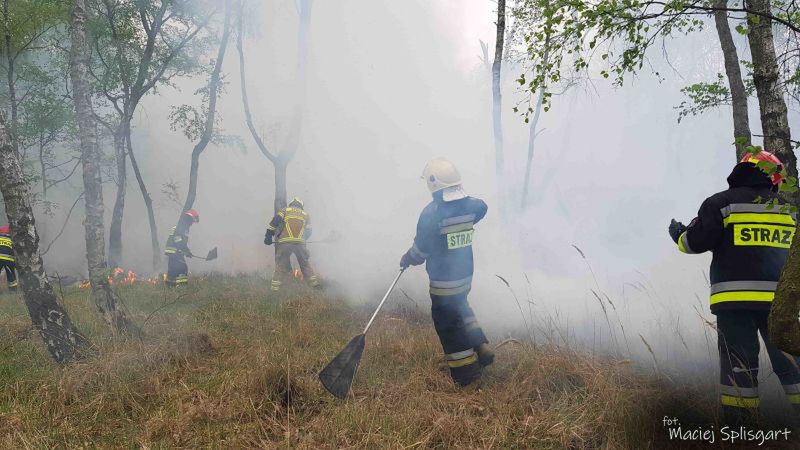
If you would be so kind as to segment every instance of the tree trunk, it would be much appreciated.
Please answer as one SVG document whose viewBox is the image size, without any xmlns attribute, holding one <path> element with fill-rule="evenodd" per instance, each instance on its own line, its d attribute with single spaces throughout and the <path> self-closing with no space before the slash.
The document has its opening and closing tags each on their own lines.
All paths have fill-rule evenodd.
<svg viewBox="0 0 800 450">
<path fill-rule="evenodd" d="M 15 53 L 12 47 L 11 24 L 9 5 L 9 0 L 3 0 L 3 15 L 5 28 L 4 39 L 4 44 L 6 56 L 8 95 L 11 117 L 11 124 L 12 130 L 16 130 L 18 123 L 18 103 L 16 93 Z M 12 133 L 12 145 L 17 148 L 16 139 Z"/>
<path fill-rule="evenodd" d="M 0 112 L 0 185 L 12 234 L 16 257 L 16 267 L 26 307 L 33 324 L 38 331 L 53 359 L 59 363 L 66 363 L 82 356 L 88 349 L 89 343 L 74 326 L 67 312 L 59 303 L 48 281 L 43 267 L 44 263 L 39 253 L 39 238 L 31 205 L 29 201 L 29 187 L 25 181 L 18 155 L 14 148 L 12 138 L 6 124 L 4 115 Z"/>
<path fill-rule="evenodd" d="M 793 355 L 800 355 L 800 323 L 797 318 L 800 313 L 800 245 L 800 237 L 796 231 L 789 257 L 782 273 L 771 309 L 769 317 L 769 337 L 772 344 L 784 351 Z"/>
<path fill-rule="evenodd" d="M 122 231 L 127 185 L 127 163 L 126 134 L 130 132 L 130 120 L 125 117 L 121 117 L 121 122 L 114 134 L 114 145 L 117 170 L 117 188 L 115 201 L 112 213 L 109 234 L 109 267 L 113 268 L 122 267 L 122 253 L 123 249 L 122 238 Z"/>
<path fill-rule="evenodd" d="M 741 159 L 745 152 L 746 147 L 751 146 L 751 133 L 749 125 L 748 106 L 748 98 L 742 78 L 738 54 L 732 35 L 725 8 L 727 8 L 728 0 L 717 0 L 714 6 L 721 9 L 714 12 L 714 16 L 717 31 L 723 53 L 726 73 L 729 83 L 732 101 L 733 123 L 737 162 Z"/>
<path fill-rule="evenodd" d="M 274 163 L 275 182 L 274 207 L 274 212 L 277 213 L 282 208 L 287 206 L 287 171 L 290 160 L 280 155 Z"/>
<path fill-rule="evenodd" d="M 760 114 L 764 139 L 764 149 L 774 153 L 783 161 L 789 174 L 793 177 L 797 176 L 797 159 L 792 149 L 787 109 L 779 79 L 779 71 L 776 54 L 771 20 L 763 16 L 752 16 L 748 17 L 750 24 L 750 30 L 748 38 L 752 56 L 753 70 L 753 79 L 756 90 L 760 108 Z M 746 2 L 747 7 L 757 13 L 772 14 L 770 0 L 751 0 Z"/>
<path fill-rule="evenodd" d="M 501 70 L 504 46 L 505 28 L 505 0 L 498 0 L 497 5 L 496 42 L 494 60 L 492 67 L 492 79 L 493 109 L 492 113 L 496 167 L 496 172 L 498 195 L 501 200 L 504 196 L 504 141 L 502 123 L 502 103 L 501 80 Z"/>
<path fill-rule="evenodd" d="M 779 72 L 775 50 L 771 21 L 763 17 L 749 16 L 750 30 L 748 36 L 753 62 L 753 79 L 758 97 L 765 149 L 774 153 L 783 161 L 790 176 L 797 176 L 797 161 L 791 147 L 786 104 L 783 97 L 783 92 L 779 84 Z M 769 333 L 771 342 L 782 350 L 795 355 L 800 354 L 800 324 L 797 319 L 800 308 L 800 243 L 800 238 L 795 237 L 778 286 L 769 317 Z M 771 12 L 770 0 L 752 0 L 747 2 L 747 6 L 755 12 L 767 14 Z"/>
<path fill-rule="evenodd" d="M 532 161 L 534 156 L 535 142 L 538 135 L 537 128 L 543 104 L 545 92 L 543 85 L 539 90 L 536 103 L 534 116 L 530 124 L 529 135 L 528 151 L 525 175 L 523 185 L 521 205 L 521 209 L 525 209 L 527 205 L 527 201 L 531 174 L 532 170 Z M 549 36 L 545 42 L 545 51 L 543 57 L 543 66 L 547 66 L 549 59 Z"/>
<path fill-rule="evenodd" d="M 217 56 L 214 67 L 210 76 L 209 85 L 209 96 L 208 111 L 203 134 L 200 140 L 193 149 L 191 157 L 190 174 L 188 191 L 183 209 L 181 215 L 186 211 L 192 208 L 196 199 L 197 183 L 199 167 L 199 158 L 210 142 L 213 136 L 216 120 L 216 111 L 219 88 L 221 77 L 221 72 L 231 31 L 230 21 L 231 11 L 231 0 L 225 0 L 225 12 L 224 27 Z"/>
<path fill-rule="evenodd" d="M 157 224 L 155 217 L 152 199 L 146 187 L 133 151 L 131 138 L 130 129 L 126 135 L 126 144 L 128 155 L 130 158 L 134 173 L 147 210 L 151 239 L 152 260 L 154 272 L 157 272 L 162 261 L 158 236 Z"/>
<path fill-rule="evenodd" d="M 88 81 L 88 70 L 90 50 L 86 27 L 87 14 L 84 0 L 75 0 L 72 15 L 72 34 L 71 39 L 70 72 L 79 138 L 85 195 L 85 204 L 86 216 L 84 222 L 88 269 L 92 291 L 92 299 L 106 323 L 116 332 L 139 334 L 139 329 L 127 316 L 120 306 L 119 299 L 110 286 L 108 280 L 108 270 L 105 258 L 104 208 L 99 162 L 101 158 L 97 142 L 96 130 L 90 97 L 90 87 Z"/>
</svg>

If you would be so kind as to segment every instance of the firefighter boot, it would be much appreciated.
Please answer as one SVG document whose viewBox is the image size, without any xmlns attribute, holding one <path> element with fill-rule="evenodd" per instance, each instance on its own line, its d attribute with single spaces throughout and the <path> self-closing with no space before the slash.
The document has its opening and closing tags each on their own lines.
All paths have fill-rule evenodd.
<svg viewBox="0 0 800 450">
<path fill-rule="evenodd" d="M 483 343 L 474 349 L 478 355 L 479 363 L 481 367 L 486 367 L 494 363 L 495 356 L 494 352 L 490 349 L 487 343 Z"/>
</svg>

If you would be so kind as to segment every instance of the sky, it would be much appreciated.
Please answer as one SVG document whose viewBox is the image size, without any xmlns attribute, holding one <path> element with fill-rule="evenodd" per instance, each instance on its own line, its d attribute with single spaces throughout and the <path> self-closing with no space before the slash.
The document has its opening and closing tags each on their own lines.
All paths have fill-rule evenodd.
<svg viewBox="0 0 800 450">
<path fill-rule="evenodd" d="M 532 175 L 531 204 L 521 212 L 518 201 L 527 148 L 528 127 L 510 108 L 526 98 L 514 82 L 522 69 L 508 66 L 503 78 L 506 167 L 503 182 L 512 188 L 501 196 L 511 203 L 507 216 L 500 213 L 492 138 L 490 73 L 480 58 L 480 40 L 494 47 L 494 3 L 458 0 L 316 0 L 312 12 L 306 112 L 299 152 L 289 169 L 289 195 L 304 198 L 318 238 L 335 231 L 343 237 L 336 244 L 309 244 L 313 263 L 322 277 L 341 285 L 352 303 L 376 301 L 397 271 L 399 258 L 411 244 L 418 214 L 431 198 L 419 176 L 427 160 L 441 156 L 451 159 L 462 173 L 465 190 L 489 203 L 489 214 L 475 234 L 476 271 L 470 302 L 489 333 L 498 338 L 535 322 L 542 337 L 551 323 L 568 331 L 573 339 L 603 350 L 612 344 L 625 355 L 649 360 L 641 339 L 646 339 L 666 360 L 711 362 L 709 341 L 706 273 L 711 255 L 680 255 L 666 231 L 672 217 L 689 223 L 703 199 L 726 188 L 725 178 L 734 164 L 730 111 L 725 108 L 678 122 L 675 107 L 683 100 L 680 87 L 712 79 L 724 69 L 712 29 L 670 42 L 670 66 L 657 50 L 650 62 L 664 74 L 663 82 L 645 71 L 618 89 L 599 79 L 556 98 L 553 109 L 542 116 Z M 226 90 L 220 101 L 221 124 L 226 134 L 240 135 L 246 149 L 211 146 L 202 154 L 196 207 L 202 218 L 190 234 L 190 246 L 198 255 L 217 245 L 220 259 L 211 263 L 190 261 L 191 271 L 258 272 L 270 277 L 274 250 L 261 245 L 265 228 L 272 215 L 273 169 L 253 143 L 245 125 L 240 98 L 239 69 L 235 47 L 230 47 L 224 67 Z M 292 0 L 267 0 L 250 12 L 245 47 L 250 101 L 257 125 L 270 146 L 281 145 L 295 97 L 297 15 Z M 145 99 L 137 115 L 133 139 L 144 176 L 155 198 L 161 242 L 179 211 L 160 193 L 162 184 L 175 181 L 185 193 L 192 142 L 169 127 L 169 106 L 198 101 L 191 95 L 205 80 L 190 78 Z M 129 186 L 125 223 L 125 259 L 127 268 L 146 273 L 149 263 L 149 232 L 140 195 L 134 181 Z M 80 220 L 73 220 L 48 259 L 52 270 L 79 275 L 85 271 Z M 427 279 L 421 267 L 404 274 L 399 286 L 421 305 L 427 305 Z M 607 318 L 593 292 L 607 295 L 613 305 Z M 759 129 L 756 102 L 751 100 L 751 129 Z M 105 193 L 107 212 L 112 209 L 113 189 Z M 50 235 L 58 226 L 44 225 Z M 789 123 L 799 123 L 794 110 Z"/>
</svg>

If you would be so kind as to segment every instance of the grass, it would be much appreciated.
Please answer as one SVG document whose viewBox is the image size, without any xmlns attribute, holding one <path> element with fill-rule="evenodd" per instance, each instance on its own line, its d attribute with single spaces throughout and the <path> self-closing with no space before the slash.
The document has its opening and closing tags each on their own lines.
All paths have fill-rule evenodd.
<svg viewBox="0 0 800 450">
<path fill-rule="evenodd" d="M 317 383 L 316 374 L 364 324 L 371 306 L 352 307 L 336 294 L 323 294 L 300 287 L 270 299 L 266 280 L 253 276 L 198 278 L 185 290 L 167 290 L 160 286 L 139 285 L 120 287 L 120 294 L 137 323 L 145 323 L 146 340 L 123 340 L 110 336 L 88 304 L 88 292 L 76 288 L 62 289 L 63 300 L 76 322 L 98 348 L 97 357 L 62 368 L 51 363 L 36 334 L 32 332 L 21 300 L 10 295 L 0 296 L 0 447 L 5 448 L 285 448 L 663 448 L 667 443 L 661 420 L 664 415 L 678 416 L 694 422 L 713 422 L 714 391 L 678 387 L 628 362 L 588 356 L 566 348 L 509 340 L 497 350 L 497 362 L 486 371 L 481 389 L 456 389 L 443 368 L 441 350 L 426 311 L 405 307 L 383 312 L 367 339 L 367 349 L 349 400 L 336 401 Z"/>
</svg>

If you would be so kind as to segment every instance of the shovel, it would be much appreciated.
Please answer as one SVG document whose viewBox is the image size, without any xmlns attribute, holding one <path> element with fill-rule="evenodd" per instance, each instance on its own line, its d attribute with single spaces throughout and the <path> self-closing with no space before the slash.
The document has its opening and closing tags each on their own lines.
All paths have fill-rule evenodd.
<svg viewBox="0 0 800 450">
<path fill-rule="evenodd" d="M 206 257 L 202 257 L 194 255 L 189 255 L 193 258 L 195 258 L 207 261 L 211 261 L 217 259 L 218 256 L 217 247 L 216 247 L 211 250 L 208 253 Z"/>
<path fill-rule="evenodd" d="M 324 387 L 333 395 L 342 400 L 346 398 L 351 386 L 365 347 L 365 338 L 366 334 L 388 297 L 395 287 L 405 269 L 401 269 L 392 283 L 361 334 L 355 336 L 319 374 L 319 378 Z"/>
</svg>

